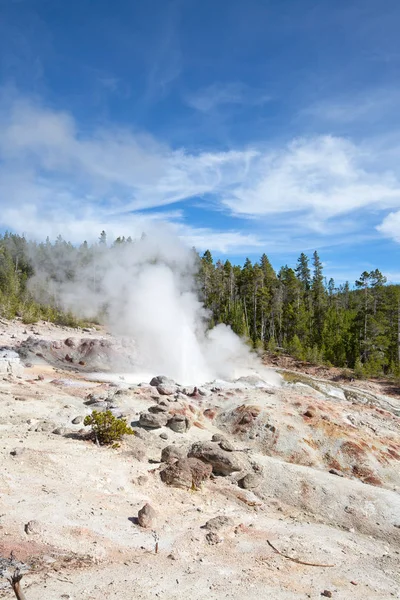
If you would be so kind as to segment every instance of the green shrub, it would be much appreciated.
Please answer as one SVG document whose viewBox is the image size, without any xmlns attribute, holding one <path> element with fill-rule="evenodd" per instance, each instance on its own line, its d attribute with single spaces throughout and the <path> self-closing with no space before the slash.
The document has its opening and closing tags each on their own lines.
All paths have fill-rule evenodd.
<svg viewBox="0 0 400 600">
<path fill-rule="evenodd" d="M 113 447 L 119 447 L 116 442 L 120 441 L 123 435 L 133 435 L 134 433 L 132 429 L 127 424 L 126 420 L 117 418 L 108 410 L 104 412 L 99 412 L 94 410 L 91 415 L 86 416 L 84 420 L 84 426 L 91 426 L 94 440 L 97 441 L 101 445 L 113 445 Z"/>
<path fill-rule="evenodd" d="M 357 379 L 364 379 L 365 377 L 365 375 L 362 362 L 361 362 L 360 358 L 357 358 L 355 362 L 354 369 L 354 377 Z"/>
</svg>

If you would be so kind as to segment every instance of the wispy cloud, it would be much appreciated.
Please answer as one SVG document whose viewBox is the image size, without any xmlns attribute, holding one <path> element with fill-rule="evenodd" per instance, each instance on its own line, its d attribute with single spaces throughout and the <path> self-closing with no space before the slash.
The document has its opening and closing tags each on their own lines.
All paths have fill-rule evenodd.
<svg viewBox="0 0 400 600">
<path fill-rule="evenodd" d="M 301 111 L 300 115 L 308 119 L 312 117 L 321 122 L 327 124 L 336 125 L 366 122 L 369 127 L 374 123 L 378 121 L 387 121 L 389 127 L 394 126 L 390 115 L 397 115 L 398 107 L 400 99 L 400 87 L 389 87 L 391 88 L 365 89 L 356 93 L 343 95 L 333 98 L 317 101 Z"/>
<path fill-rule="evenodd" d="M 95 236 L 103 227 L 118 235 L 132 235 L 152 218 L 170 221 L 190 243 L 200 247 L 213 246 L 223 252 L 235 248 L 259 248 L 267 237 L 270 248 L 308 247 L 317 241 L 326 246 L 382 234 L 400 242 L 400 172 L 389 168 L 371 143 L 361 145 L 339 137 L 323 136 L 296 139 L 285 146 L 240 148 L 222 152 L 188 152 L 184 148 L 174 149 L 151 136 L 116 127 L 82 131 L 71 114 L 50 109 L 22 98 L 7 97 L 0 104 L 0 197 L 0 225 L 41 237 L 47 235 L 49 228 L 56 234 L 63 230 L 75 240 Z M 200 197 L 212 199 L 207 210 L 224 211 L 228 217 L 237 219 L 237 226 L 201 227 L 186 222 L 186 201 Z"/>
<path fill-rule="evenodd" d="M 145 95 L 145 102 L 151 102 L 166 95 L 173 83 L 180 76 L 182 69 L 182 57 L 179 38 L 179 26 L 181 6 L 179 0 L 173 0 L 170 2 L 166 0 L 165 16 L 155 44 L 150 53 L 151 61 L 149 62 L 150 66 L 147 76 L 147 85 Z"/>
<path fill-rule="evenodd" d="M 229 82 L 224 84 L 220 83 L 215 83 L 209 86 L 205 87 L 186 95 L 186 103 L 193 108 L 202 112 L 209 112 L 226 105 L 261 105 L 266 103 L 271 100 L 271 96 L 252 89 L 242 83 L 236 82 Z"/>
</svg>

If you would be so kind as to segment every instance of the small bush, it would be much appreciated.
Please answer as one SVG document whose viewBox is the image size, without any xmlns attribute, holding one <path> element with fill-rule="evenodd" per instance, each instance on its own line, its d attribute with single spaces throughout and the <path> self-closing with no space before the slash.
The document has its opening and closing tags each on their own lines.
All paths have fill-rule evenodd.
<svg viewBox="0 0 400 600">
<path fill-rule="evenodd" d="M 360 358 L 357 358 L 355 362 L 354 368 L 353 373 L 354 371 L 354 377 L 357 379 L 364 379 L 365 377 L 365 375 L 362 362 L 361 362 Z"/>
<path fill-rule="evenodd" d="M 84 426 L 91 426 L 94 440 L 97 441 L 101 445 L 113 445 L 113 447 L 119 447 L 116 442 L 120 441 L 123 435 L 133 435 L 134 433 L 132 429 L 127 424 L 126 420 L 117 418 L 108 410 L 104 412 L 98 412 L 94 410 L 91 415 L 86 416 L 84 420 Z"/>
</svg>

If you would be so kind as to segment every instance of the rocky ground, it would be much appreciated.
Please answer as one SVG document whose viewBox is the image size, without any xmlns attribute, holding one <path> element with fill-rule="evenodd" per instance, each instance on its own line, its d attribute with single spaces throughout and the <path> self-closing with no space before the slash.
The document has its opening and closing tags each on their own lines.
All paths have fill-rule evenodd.
<svg viewBox="0 0 400 600">
<path fill-rule="evenodd" d="M 106 375 L 103 382 L 92 372 L 129 364 L 132 349 L 98 329 L 74 330 L 43 323 L 26 327 L 19 320 L 0 323 L 0 421 L 2 469 L 0 473 L 0 576 L 0 598 L 15 597 L 5 576 L 19 566 L 24 574 L 21 584 L 28 600 L 135 598 L 198 599 L 206 598 L 341 599 L 387 599 L 400 597 L 400 398 L 375 384 L 335 381 L 320 374 L 283 370 L 281 385 L 266 384 L 259 375 L 248 376 L 232 383 L 214 382 L 201 388 L 184 387 L 164 378 L 136 384 Z M 109 410 L 131 423 L 136 435 L 125 437 L 119 448 L 99 447 L 89 438 L 82 419 L 94 410 Z"/>
</svg>

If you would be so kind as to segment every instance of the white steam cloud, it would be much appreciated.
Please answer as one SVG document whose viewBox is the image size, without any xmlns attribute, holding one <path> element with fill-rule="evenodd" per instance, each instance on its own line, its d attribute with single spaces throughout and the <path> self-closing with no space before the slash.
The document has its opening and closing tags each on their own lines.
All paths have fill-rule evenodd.
<svg viewBox="0 0 400 600">
<path fill-rule="evenodd" d="M 230 328 L 221 324 L 207 331 L 207 312 L 198 298 L 194 276 L 198 266 L 196 253 L 188 248 L 176 237 L 159 227 L 140 240 L 130 243 L 117 245 L 110 249 L 100 244 L 94 248 L 90 261 L 81 260 L 75 255 L 73 266 L 67 252 L 61 252 L 52 267 L 57 276 L 58 282 L 49 280 L 46 273 L 36 265 L 37 274 L 32 283 L 32 290 L 43 294 L 43 277 L 47 278 L 45 295 L 53 298 L 66 309 L 81 317 L 92 317 L 106 307 L 107 324 L 113 334 L 134 340 L 136 370 L 154 375 L 164 374 L 183 384 L 198 384 L 217 379 L 233 379 L 251 370 L 261 371 L 264 381 L 267 377 L 270 383 L 278 383 L 278 377 L 262 367 L 257 358 Z M 74 272 L 73 278 L 69 274 L 72 268 Z"/>
</svg>

